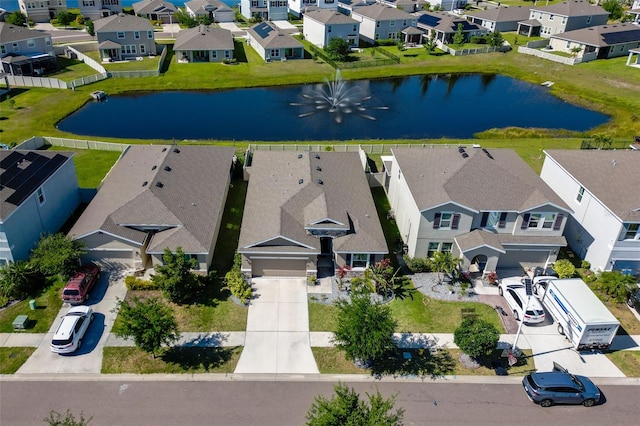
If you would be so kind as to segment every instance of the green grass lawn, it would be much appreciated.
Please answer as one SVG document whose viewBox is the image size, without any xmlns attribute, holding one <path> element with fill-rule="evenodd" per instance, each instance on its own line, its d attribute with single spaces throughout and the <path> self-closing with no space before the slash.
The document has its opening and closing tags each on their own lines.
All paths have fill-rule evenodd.
<svg viewBox="0 0 640 426">
<path fill-rule="evenodd" d="M 506 368 L 509 375 L 525 375 L 536 370 L 532 352 L 531 350 L 522 350 L 523 354 L 518 359 L 517 363 L 509 367 L 506 358 L 501 357 L 502 350 L 497 350 L 478 368 L 470 369 L 459 362 L 459 357 L 463 352 L 458 349 L 446 349 L 452 358 L 456 361 L 454 369 L 451 374 L 462 375 L 474 375 L 485 376 L 496 375 L 494 368 L 491 368 L 492 362 L 499 363 Z"/>
<path fill-rule="evenodd" d="M 110 63 L 102 63 L 102 59 L 98 51 L 91 51 L 83 53 L 102 65 L 107 71 L 129 71 L 152 70 L 157 70 L 159 62 L 160 55 L 155 55 L 154 57 L 144 56 L 139 56 L 144 58 L 140 61 L 134 59 L 130 60 Z"/>
<path fill-rule="evenodd" d="M 24 300 L 0 312 L 0 333 L 10 333 L 14 332 L 12 324 L 14 319 L 19 315 L 28 315 L 30 323 L 29 328 L 20 332 L 31 333 L 47 333 L 62 306 L 61 291 L 65 283 L 58 281 L 51 285 L 40 295 L 35 298 L 37 307 L 36 310 L 31 310 L 29 304 L 29 300 Z"/>
<path fill-rule="evenodd" d="M 102 374 L 122 374 L 126 373 L 137 374 L 180 374 L 187 373 L 191 374 L 212 373 L 233 373 L 242 351 L 242 347 L 218 348 L 176 347 L 161 350 L 155 359 L 151 355 L 135 347 L 105 347 L 103 351 Z"/>
<path fill-rule="evenodd" d="M 5 374 L 14 374 L 31 355 L 35 350 L 35 348 L 27 347 L 0 347 L 0 375 Z"/>
<path fill-rule="evenodd" d="M 76 149 L 54 146 L 49 146 L 48 149 L 51 150 L 73 152 L 75 154 L 73 158 L 79 185 L 82 188 L 96 188 L 101 182 L 108 172 L 118 159 L 121 153 L 118 151 L 104 151 L 98 150 Z"/>
<path fill-rule="evenodd" d="M 229 189 L 216 246 L 214 252 L 213 268 L 222 276 L 231 269 L 235 252 L 238 246 L 238 242 L 248 183 L 238 177 L 232 181 L 232 187 Z"/>
<path fill-rule="evenodd" d="M 57 62 L 59 70 L 53 73 L 47 75 L 47 77 L 56 78 L 65 81 L 69 81 L 96 74 L 96 71 L 81 61 L 66 58 L 62 56 L 57 56 Z"/>
<path fill-rule="evenodd" d="M 310 331 L 335 331 L 337 327 L 337 319 L 336 321 L 337 309 L 335 306 L 321 303 L 309 302 L 308 306 L 309 322 L 309 327 Z"/>
<path fill-rule="evenodd" d="M 640 351 L 617 351 L 610 353 L 606 354 L 607 358 L 613 362 L 627 377 L 640 377 Z"/>
</svg>

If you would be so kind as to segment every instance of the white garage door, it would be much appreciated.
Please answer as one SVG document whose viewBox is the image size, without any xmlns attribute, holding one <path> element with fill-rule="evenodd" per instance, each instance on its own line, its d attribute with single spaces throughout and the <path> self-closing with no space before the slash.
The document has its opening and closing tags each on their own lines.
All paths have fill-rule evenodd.
<svg viewBox="0 0 640 426">
<path fill-rule="evenodd" d="M 134 257 L 133 250 L 88 250 L 88 253 L 82 257 L 83 262 L 92 262 L 103 268 L 132 269 L 134 266 Z"/>
<path fill-rule="evenodd" d="M 255 277 L 265 276 L 280 277 L 306 277 L 306 265 L 307 261 L 304 259 L 252 259 L 252 275 Z"/>
<path fill-rule="evenodd" d="M 540 266 L 544 266 L 549 254 L 547 251 L 517 251 L 509 251 L 505 254 L 500 256 L 497 267 L 501 268 L 520 268 Z"/>
</svg>

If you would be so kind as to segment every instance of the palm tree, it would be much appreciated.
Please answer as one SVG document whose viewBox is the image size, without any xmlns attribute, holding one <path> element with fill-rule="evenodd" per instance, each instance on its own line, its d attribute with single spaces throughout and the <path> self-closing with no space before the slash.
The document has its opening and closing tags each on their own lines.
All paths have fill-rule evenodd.
<svg viewBox="0 0 640 426">
<path fill-rule="evenodd" d="M 449 275 L 455 272 L 459 266 L 460 260 L 459 258 L 454 258 L 450 252 L 435 252 L 433 258 L 433 269 L 439 273 L 439 283 L 443 281 L 442 273 Z"/>
</svg>

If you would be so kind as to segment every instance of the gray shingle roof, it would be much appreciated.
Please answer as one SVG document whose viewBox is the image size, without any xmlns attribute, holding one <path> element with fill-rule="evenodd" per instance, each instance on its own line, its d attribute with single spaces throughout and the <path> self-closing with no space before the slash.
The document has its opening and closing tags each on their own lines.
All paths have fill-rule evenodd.
<svg viewBox="0 0 640 426">
<path fill-rule="evenodd" d="M 552 159 L 571 175 L 585 188 L 598 199 L 623 221 L 640 221 L 640 151 L 627 150 L 546 150 L 547 160 Z"/>
<path fill-rule="evenodd" d="M 160 0 L 143 0 L 132 4 L 133 8 L 136 14 L 152 14 L 156 13 L 165 14 L 172 14 L 176 12 L 177 8 L 171 3 L 166 1 Z"/>
<path fill-rule="evenodd" d="M 212 10 L 214 11 L 231 10 L 231 8 L 220 0 L 193 0 L 188 2 L 185 2 L 185 6 L 188 6 L 194 13 L 198 14 L 202 14 L 207 13 Z"/>
<path fill-rule="evenodd" d="M 514 151 L 509 149 L 490 149 L 485 152 L 479 148 L 465 148 L 468 158 L 464 158 L 457 148 L 434 148 L 430 149 L 412 148 L 393 148 L 392 151 L 420 211 L 453 202 L 476 211 L 514 211 L 521 212 L 543 205 L 552 204 L 570 212 L 568 207 Z"/>
<path fill-rule="evenodd" d="M 590 27 L 571 31 L 554 35 L 550 38 L 554 38 L 582 43 L 591 46 L 604 47 L 619 44 L 623 44 L 635 42 L 640 42 L 640 26 L 629 24 L 613 24 L 609 25 L 603 25 Z"/>
<path fill-rule="evenodd" d="M 520 21 L 528 19 L 530 15 L 530 7 L 515 6 L 509 7 L 503 7 L 505 6 L 496 8 L 484 10 L 476 10 L 467 12 L 466 15 L 473 17 L 495 22 L 505 22 Z"/>
<path fill-rule="evenodd" d="M 308 12 L 305 12 L 303 19 L 311 19 L 324 24 L 355 24 L 359 22 L 346 15 L 335 10 L 325 9 L 320 9 Z"/>
<path fill-rule="evenodd" d="M 352 230 L 346 235 L 333 240 L 334 250 L 340 252 L 364 252 L 387 253 L 388 251 L 367 181 L 357 153 L 341 153 L 333 152 L 311 153 L 255 151 L 253 157 L 238 250 L 242 252 L 261 251 L 301 251 L 311 253 L 320 253 L 320 239 L 307 234 L 305 226 L 320 222 L 317 227 L 329 227 Z M 326 221 L 331 225 L 322 225 Z M 261 247 L 254 247 L 262 242 Z"/>
<path fill-rule="evenodd" d="M 3 22 L 0 22 L 0 42 L 1 44 L 14 42 L 23 40 L 32 39 L 43 38 L 49 36 L 49 35 L 36 30 L 29 29 L 25 27 L 17 26 Z"/>
<path fill-rule="evenodd" d="M 460 249 L 463 253 L 485 246 L 491 247 L 497 251 L 504 253 L 506 252 L 499 239 L 498 234 L 491 233 L 483 230 L 473 230 L 473 231 L 457 236 L 454 238 Z"/>
<path fill-rule="evenodd" d="M 351 12 L 363 16 L 379 21 L 390 20 L 415 20 L 414 16 L 400 9 L 399 9 L 377 3 L 369 6 L 358 7 Z"/>
<path fill-rule="evenodd" d="M 94 28 L 96 33 L 100 32 L 137 31 L 152 31 L 153 27 L 148 19 L 136 16 L 120 13 L 122 14 L 115 14 L 108 17 L 99 19 L 94 22 Z"/>
<path fill-rule="evenodd" d="M 273 24 L 269 22 L 261 22 L 247 29 L 247 31 L 264 49 L 279 48 L 299 48 L 304 47 L 301 43 L 290 35 L 280 30 Z"/>
<path fill-rule="evenodd" d="M 101 230 L 142 244 L 147 234 L 137 229 L 147 226 L 167 229 L 154 234 L 147 248 L 147 253 L 160 253 L 167 247 L 174 249 L 180 246 L 188 253 L 206 253 L 212 245 L 216 223 L 224 207 L 226 190 L 234 149 L 230 147 L 196 146 L 134 145 L 127 150 L 106 177 L 99 191 L 69 233 L 77 238 Z"/>
<path fill-rule="evenodd" d="M 530 9 L 536 11 L 541 11 L 561 16 L 573 17 L 582 16 L 591 16 L 604 15 L 608 16 L 610 12 L 608 12 L 598 5 L 592 4 L 587 0 L 573 0 L 546 6 L 534 6 Z"/>
<path fill-rule="evenodd" d="M 231 31 L 221 28 L 215 28 L 211 26 L 206 26 L 203 25 L 193 28 L 182 30 L 178 33 L 174 46 L 174 51 L 195 50 L 233 50 L 234 46 L 233 37 Z"/>
</svg>

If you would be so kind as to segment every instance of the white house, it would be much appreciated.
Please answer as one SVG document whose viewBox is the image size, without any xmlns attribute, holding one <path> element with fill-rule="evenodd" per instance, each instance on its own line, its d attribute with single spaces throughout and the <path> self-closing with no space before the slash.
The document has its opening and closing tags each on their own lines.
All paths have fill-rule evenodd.
<svg viewBox="0 0 640 426">
<path fill-rule="evenodd" d="M 304 46 L 297 40 L 285 32 L 280 30 L 272 22 L 261 22 L 247 29 L 246 43 L 250 46 L 259 54 L 261 58 L 267 62 L 277 60 L 279 61 L 291 59 L 304 59 Z"/>
<path fill-rule="evenodd" d="M 235 11 L 230 7 L 220 0 L 194 0 L 185 2 L 185 10 L 192 18 L 205 17 L 209 18 L 210 22 L 233 22 L 235 18 Z"/>
<path fill-rule="evenodd" d="M 49 0 L 45 1 L 39 0 L 18 0 L 20 11 L 30 19 L 37 23 L 47 23 L 56 17 L 60 11 L 68 9 L 67 8 L 66 0 Z"/>
<path fill-rule="evenodd" d="M 335 10 L 321 9 L 305 13 L 303 21 L 303 33 L 307 41 L 321 48 L 327 46 L 332 38 L 341 38 L 348 42 L 349 46 L 357 47 L 359 40 L 359 22 Z"/>
<path fill-rule="evenodd" d="M 541 177 L 569 206 L 573 211 L 565 229 L 565 236 L 570 247 L 582 258 L 590 262 L 593 270 L 629 270 L 635 274 L 640 274 L 640 152 L 631 150 L 547 150 L 541 173 Z"/>
<path fill-rule="evenodd" d="M 240 12 L 245 18 L 250 19 L 257 15 L 263 20 L 287 20 L 288 16 L 288 4 L 287 0 L 240 0 Z"/>
<path fill-rule="evenodd" d="M 120 0 L 79 0 L 78 5 L 81 15 L 86 18 L 94 21 L 101 18 L 107 17 L 113 14 L 117 14 L 122 12 L 122 5 Z"/>
<path fill-rule="evenodd" d="M 635 0 L 630 10 L 628 10 L 628 13 L 634 17 L 633 20 L 635 22 L 640 22 L 640 0 Z"/>
<path fill-rule="evenodd" d="M 374 43 L 378 40 L 391 39 L 396 40 L 403 39 L 402 31 L 409 27 L 416 27 L 417 21 L 416 17 L 400 9 L 380 4 L 373 4 L 373 5 L 354 8 L 351 13 L 351 17 L 360 23 L 360 39 L 370 43 Z"/>
<path fill-rule="evenodd" d="M 298 17 L 311 11 L 316 10 L 328 9 L 329 10 L 337 10 L 338 4 L 338 0 L 288 0 L 288 4 L 289 12 L 290 13 Z"/>
</svg>

